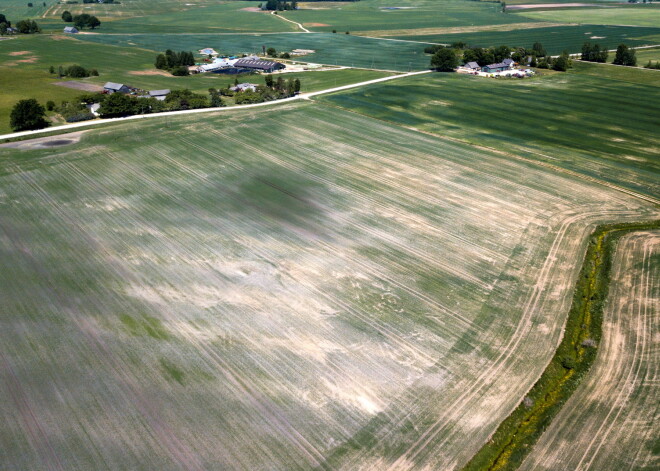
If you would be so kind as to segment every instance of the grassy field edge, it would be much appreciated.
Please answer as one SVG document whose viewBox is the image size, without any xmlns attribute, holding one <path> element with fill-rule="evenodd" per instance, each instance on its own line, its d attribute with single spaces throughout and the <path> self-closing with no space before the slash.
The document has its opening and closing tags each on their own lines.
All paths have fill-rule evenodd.
<svg viewBox="0 0 660 471">
<path fill-rule="evenodd" d="M 601 225 L 592 233 L 574 293 L 573 300 L 568 316 L 563 338 L 553 357 L 540 378 L 517 408 L 500 425 L 492 437 L 472 459 L 463 467 L 461 471 L 500 471 L 517 469 L 550 423 L 586 375 L 596 358 L 602 331 L 603 310 L 609 289 L 612 261 L 618 240 L 628 233 L 651 229 L 660 229 L 660 220 L 647 222 Z"/>
</svg>

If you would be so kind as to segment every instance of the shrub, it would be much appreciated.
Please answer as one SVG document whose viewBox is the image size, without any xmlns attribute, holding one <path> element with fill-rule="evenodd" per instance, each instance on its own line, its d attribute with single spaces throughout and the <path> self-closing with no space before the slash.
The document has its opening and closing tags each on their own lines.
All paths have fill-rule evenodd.
<svg viewBox="0 0 660 471">
<path fill-rule="evenodd" d="M 92 113 L 86 112 L 82 112 L 84 113 L 80 113 L 69 116 L 66 118 L 66 122 L 71 123 L 84 121 L 91 120 L 96 118 Z"/>
<path fill-rule="evenodd" d="M 184 66 L 177 66 L 172 69 L 171 73 L 175 76 L 186 76 L 190 75 L 188 67 Z"/>
<path fill-rule="evenodd" d="M 52 111 L 55 109 L 55 105 L 54 101 L 50 100 L 46 102 L 46 108 L 48 111 Z"/>
<path fill-rule="evenodd" d="M 561 358 L 561 363 L 562 367 L 568 370 L 571 370 L 575 368 L 576 364 L 575 360 L 571 357 L 567 356 L 565 356 Z"/>
</svg>

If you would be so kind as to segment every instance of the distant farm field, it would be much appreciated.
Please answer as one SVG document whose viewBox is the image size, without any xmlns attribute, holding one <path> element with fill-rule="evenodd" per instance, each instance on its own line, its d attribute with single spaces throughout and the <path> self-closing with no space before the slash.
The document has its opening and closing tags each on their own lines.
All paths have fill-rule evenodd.
<svg viewBox="0 0 660 471">
<path fill-rule="evenodd" d="M 1 256 L 5 268 L 0 274 L 0 362 L 0 434 L 4 466 L 17 469 L 178 469 L 308 470 L 313 469 L 453 469 L 469 459 L 536 380 L 559 341 L 587 236 L 596 223 L 657 218 L 657 207 L 619 192 L 466 144 L 445 140 L 315 102 L 253 111 L 216 113 L 119 123 L 82 134 L 82 141 L 57 148 L 26 142 L 0 149 Z M 62 134 L 50 142 L 58 145 L 78 137 Z"/>
<path fill-rule="evenodd" d="M 182 50 L 196 50 L 206 47 L 213 47 L 217 51 L 225 54 L 262 53 L 263 46 L 286 52 L 295 49 L 313 49 L 315 53 L 304 56 L 301 60 L 326 64 L 399 71 L 420 70 L 428 68 L 430 56 L 423 53 L 425 45 L 412 42 L 382 40 L 343 34 L 315 33 L 283 34 L 247 34 L 225 35 L 199 34 L 101 34 L 84 36 L 84 40 L 96 43 L 141 48 L 157 51 L 163 51 L 167 49 Z"/>
<path fill-rule="evenodd" d="M 530 19 L 544 21 L 561 21 L 594 25 L 629 25 L 651 27 L 658 27 L 660 24 L 660 7 L 650 4 L 637 7 L 615 8 L 560 9 L 553 9 L 541 11 L 526 11 L 516 14 Z"/>
<path fill-rule="evenodd" d="M 335 29 L 340 32 L 398 29 L 506 24 L 529 20 L 502 13 L 500 3 L 477 2 L 466 0 L 401 0 L 391 3 L 386 3 L 379 0 L 363 0 L 358 2 L 331 3 L 329 8 L 319 8 L 322 4 L 307 4 L 306 8 L 295 11 L 279 12 L 282 16 L 302 24 L 309 29 L 315 31 L 331 31 Z"/>
<path fill-rule="evenodd" d="M 660 310 L 657 302 L 660 296 L 660 233 L 656 231 L 632 234 L 621 240 L 616 250 L 610 294 L 604 314 L 603 333 L 596 361 L 583 383 L 566 404 L 521 466 L 520 470 L 588 469 L 611 470 L 629 469 L 650 470 L 660 468 L 660 457 L 657 452 L 657 405 L 660 394 L 657 369 L 660 353 L 657 348 L 657 333 L 660 326 Z"/>
<path fill-rule="evenodd" d="M 640 49 L 636 50 L 636 55 L 638 66 L 645 66 L 649 60 L 656 62 L 656 61 L 660 62 L 660 48 L 650 48 L 648 49 Z"/>
<path fill-rule="evenodd" d="M 408 78 L 392 83 L 375 84 L 363 89 L 325 96 L 319 99 L 356 112 L 427 131 L 497 148 L 509 152 L 520 153 L 533 159 L 573 170 L 650 195 L 659 195 L 660 151 L 660 138 L 656 130 L 660 128 L 660 117 L 656 111 L 660 106 L 660 75 L 656 71 L 633 69 L 603 65 L 576 63 L 574 69 L 567 73 L 522 80 L 498 80 L 454 74 L 436 74 L 429 76 Z"/>
<path fill-rule="evenodd" d="M 147 90 L 188 88 L 198 93 L 206 94 L 209 88 L 222 88 L 233 82 L 238 77 L 215 74 L 204 74 L 185 77 L 175 77 L 154 67 L 156 53 L 133 47 L 119 47 L 80 41 L 61 35 L 42 35 L 38 36 L 24 36 L 0 42 L 0 86 L 3 92 L 0 96 L 0 134 L 10 132 L 9 115 L 14 104 L 22 99 L 35 98 L 44 105 L 51 99 L 58 105 L 64 100 L 72 100 L 84 92 L 56 85 L 66 80 L 48 72 L 49 68 L 77 64 L 87 68 L 97 68 L 99 76 L 75 80 L 79 83 L 101 85 L 108 81 L 121 83 Z M 386 72 L 356 69 L 344 69 L 333 71 L 312 71 L 285 75 L 284 78 L 300 78 L 303 92 L 315 91 L 369 80 L 390 75 Z M 262 75 L 241 75 L 237 79 L 260 84 L 265 83 Z M 203 47 L 208 43 L 200 42 Z"/>
<path fill-rule="evenodd" d="M 502 45 L 513 47 L 521 46 L 530 48 L 537 41 L 541 42 L 546 49 L 548 53 L 558 55 L 564 50 L 574 53 L 580 52 L 583 44 L 588 41 L 597 43 L 610 49 L 615 49 L 619 44 L 624 43 L 630 46 L 636 46 L 660 44 L 660 22 L 653 27 L 632 27 L 591 25 L 569 26 L 559 26 L 503 31 L 487 31 L 468 33 L 459 33 L 413 36 L 400 36 L 399 38 L 426 42 L 443 43 L 452 43 L 461 41 L 477 47 L 490 47 Z"/>
</svg>

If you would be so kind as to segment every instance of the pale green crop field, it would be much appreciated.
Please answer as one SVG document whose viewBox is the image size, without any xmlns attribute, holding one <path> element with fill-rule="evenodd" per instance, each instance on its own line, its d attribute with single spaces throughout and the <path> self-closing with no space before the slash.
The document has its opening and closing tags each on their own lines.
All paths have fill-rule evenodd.
<svg viewBox="0 0 660 471">
<path fill-rule="evenodd" d="M 319 4 L 310 3 L 305 5 L 306 8 L 295 11 L 280 12 L 279 14 L 287 18 L 300 23 L 312 31 L 331 31 L 335 29 L 340 32 L 349 31 L 353 32 L 374 30 L 430 28 L 503 24 L 507 24 L 531 20 L 502 13 L 500 4 L 460 0 L 399 0 L 395 2 L 384 2 L 380 0 L 364 0 L 357 2 L 333 3 L 327 8 L 323 8 L 323 3 Z"/>
<path fill-rule="evenodd" d="M 553 9 L 542 11 L 527 11 L 515 14 L 530 19 L 544 21 L 562 21 L 574 23 L 597 25 L 623 25 L 657 27 L 660 25 L 660 6 L 648 4 L 637 7 L 615 8 L 557 9 Z"/>
<path fill-rule="evenodd" d="M 574 263 L 595 223 L 658 217 L 658 208 L 624 194 L 512 158 L 313 103 L 263 109 L 125 122 L 83 133 L 81 142 L 57 147 L 28 142 L 0 150 L 1 258 L 0 355 L 0 439 L 3 465 L 11 469 L 235 469 L 239 470 L 384 469 L 452 469 L 467 461 L 536 380 L 559 341 L 579 264 Z M 60 144 L 74 137 L 62 134 L 50 140 Z"/>
<path fill-rule="evenodd" d="M 637 59 L 638 66 L 645 66 L 648 62 L 650 60 L 654 62 L 660 61 L 660 48 L 651 48 L 647 49 L 640 49 L 636 50 L 635 54 Z"/>
</svg>

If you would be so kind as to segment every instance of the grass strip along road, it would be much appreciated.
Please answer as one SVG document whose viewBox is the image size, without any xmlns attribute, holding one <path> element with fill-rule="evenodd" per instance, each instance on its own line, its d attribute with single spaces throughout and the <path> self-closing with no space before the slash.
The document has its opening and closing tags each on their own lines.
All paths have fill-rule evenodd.
<svg viewBox="0 0 660 471">
<path fill-rule="evenodd" d="M 604 225 L 597 228 L 592 235 L 577 283 L 563 338 L 547 368 L 522 402 L 500 426 L 488 442 L 463 469 L 463 471 L 500 471 L 517 469 L 544 431 L 585 377 L 596 358 L 602 331 L 603 308 L 608 294 L 613 256 L 619 239 L 632 232 L 660 228 L 660 221 Z"/>
</svg>

